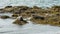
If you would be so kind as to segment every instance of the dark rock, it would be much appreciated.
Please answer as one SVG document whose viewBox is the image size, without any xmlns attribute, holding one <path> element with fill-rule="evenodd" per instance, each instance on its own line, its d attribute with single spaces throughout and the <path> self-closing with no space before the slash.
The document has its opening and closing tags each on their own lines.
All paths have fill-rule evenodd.
<svg viewBox="0 0 60 34">
<path fill-rule="evenodd" d="M 18 14 L 13 14 L 12 17 L 18 17 Z"/>
<path fill-rule="evenodd" d="M 52 6 L 52 8 L 60 8 L 60 6 Z"/>
<path fill-rule="evenodd" d="M 2 19 L 6 19 L 11 17 L 4 15 L 6 16 L 1 16 Z"/>
<path fill-rule="evenodd" d="M 20 21 L 24 21 L 22 17 L 21 16 Z"/>
<path fill-rule="evenodd" d="M 35 12 L 30 12 L 33 14 L 35 14 Z"/>
<path fill-rule="evenodd" d="M 33 18 L 38 19 L 44 20 L 45 18 L 41 16 L 33 15 Z"/>
<path fill-rule="evenodd" d="M 58 16 L 60 16 L 60 14 L 55 14 Z"/>
<path fill-rule="evenodd" d="M 4 9 L 0 9 L 0 11 L 2 10 Z"/>
<path fill-rule="evenodd" d="M 13 6 L 7 6 L 4 8 L 11 8 Z"/>
<path fill-rule="evenodd" d="M 25 11 L 30 8 L 28 7 L 22 7 L 19 11 L 20 13 Z"/>
<path fill-rule="evenodd" d="M 41 9 L 41 7 L 33 6 L 34 9 Z"/>
<path fill-rule="evenodd" d="M 22 12 L 14 12 L 14 14 L 20 14 Z"/>
</svg>

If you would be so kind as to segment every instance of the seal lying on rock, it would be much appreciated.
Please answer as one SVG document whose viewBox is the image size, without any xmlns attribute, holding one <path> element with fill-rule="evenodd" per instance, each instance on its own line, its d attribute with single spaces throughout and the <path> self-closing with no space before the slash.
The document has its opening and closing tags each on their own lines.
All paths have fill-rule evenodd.
<svg viewBox="0 0 60 34">
<path fill-rule="evenodd" d="M 16 24 L 23 25 L 27 23 L 28 22 L 22 19 L 24 18 L 21 17 L 19 18 L 14 22 L 12 23 Z"/>
</svg>

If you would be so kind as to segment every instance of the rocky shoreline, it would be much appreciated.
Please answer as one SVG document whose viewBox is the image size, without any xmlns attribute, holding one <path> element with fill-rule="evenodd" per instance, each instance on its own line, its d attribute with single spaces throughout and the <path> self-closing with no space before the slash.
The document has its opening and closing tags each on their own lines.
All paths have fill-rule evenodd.
<svg viewBox="0 0 60 34">
<path fill-rule="evenodd" d="M 0 16 L 0 18 L 6 19 L 7 18 L 12 18 L 13 17 L 17 20 L 14 22 L 13 23 L 17 24 L 22 25 L 27 23 L 27 21 L 22 18 L 26 18 L 33 17 L 29 20 L 35 23 L 36 24 L 48 24 L 56 26 L 60 26 L 60 6 L 52 6 L 50 9 L 49 7 L 46 9 L 44 9 L 40 7 L 35 6 L 31 7 L 25 6 L 6 6 L 5 8 L 1 9 L 0 8 L 0 13 L 12 13 L 13 15 L 11 17 L 7 16 Z M 23 16 L 21 17 L 18 16 Z M 19 19 L 17 18 L 18 17 L 19 17 Z"/>
</svg>

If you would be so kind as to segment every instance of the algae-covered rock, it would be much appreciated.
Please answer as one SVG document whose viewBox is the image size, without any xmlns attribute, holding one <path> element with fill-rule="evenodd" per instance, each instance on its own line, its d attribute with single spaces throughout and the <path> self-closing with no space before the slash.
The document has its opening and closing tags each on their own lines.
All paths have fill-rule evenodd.
<svg viewBox="0 0 60 34">
<path fill-rule="evenodd" d="M 10 17 L 5 15 L 0 17 L 3 19 L 11 18 Z"/>
</svg>

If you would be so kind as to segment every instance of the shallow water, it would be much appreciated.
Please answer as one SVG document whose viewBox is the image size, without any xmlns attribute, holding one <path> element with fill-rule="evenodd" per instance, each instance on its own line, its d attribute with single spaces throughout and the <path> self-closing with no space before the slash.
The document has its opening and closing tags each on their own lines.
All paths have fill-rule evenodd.
<svg viewBox="0 0 60 34">
<path fill-rule="evenodd" d="M 47 25 L 36 24 L 32 24 L 32 22 L 31 21 L 27 21 L 30 22 L 22 26 L 21 25 L 17 25 L 12 23 L 15 19 L 0 19 L 0 34 L 60 34 L 60 27 Z M 2 13 L 2 15 L 3 15 L 3 14 Z M 6 14 L 5 13 L 5 15 L 6 15 Z M 10 15 L 11 15 L 11 14 L 10 13 Z"/>
</svg>

